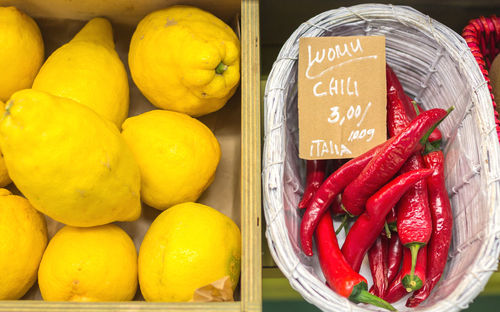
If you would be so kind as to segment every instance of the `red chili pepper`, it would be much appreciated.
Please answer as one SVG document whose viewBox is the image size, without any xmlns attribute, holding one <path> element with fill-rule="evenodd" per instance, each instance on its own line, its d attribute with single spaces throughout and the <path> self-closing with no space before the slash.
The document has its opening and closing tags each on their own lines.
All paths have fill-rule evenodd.
<svg viewBox="0 0 500 312">
<path fill-rule="evenodd" d="M 387 264 L 388 268 L 388 272 L 387 276 L 389 285 L 397 275 L 399 271 L 403 253 L 403 246 L 400 241 L 397 232 L 394 233 L 392 233 L 391 238 L 389 242 L 388 253 Z"/>
<path fill-rule="evenodd" d="M 386 64 L 387 90 L 387 109 L 388 131 L 391 137 L 399 134 L 409 124 L 411 120 L 415 119 L 418 113 L 423 110 L 405 94 L 403 89 L 397 77 L 390 67 Z M 428 210 L 426 186 L 424 181 L 421 181 L 408 191 L 408 194 L 403 197 L 401 201 L 391 212 L 388 216 L 386 221 L 390 228 L 394 228 L 397 212 L 400 206 L 406 207 L 406 209 L 410 208 L 423 210 L 427 212 Z M 420 156 L 412 156 L 403 167 L 403 172 L 413 170 L 425 168 L 423 162 Z M 437 128 L 430 135 L 429 140 L 441 139 L 441 134 Z M 425 220 L 430 222 L 430 214 L 426 212 L 425 216 L 429 218 Z M 406 210 L 404 215 L 409 216 L 409 212 Z M 418 203 L 423 203 L 420 207 Z M 405 240 L 405 234 L 402 239 Z"/>
<path fill-rule="evenodd" d="M 384 234 L 380 234 L 373 245 L 368 252 L 368 256 L 370 268 L 373 280 L 373 285 L 371 289 L 370 288 L 370 293 L 382 298 L 387 290 L 388 286 L 388 280 L 387 276 L 388 272 L 387 262 L 388 250 L 388 239 Z"/>
<path fill-rule="evenodd" d="M 401 199 L 397 206 L 393 209 L 386 220 L 388 224 L 393 224 L 396 219 L 394 215 L 397 211 L 397 229 L 400 239 L 403 244 L 411 249 L 414 261 L 421 245 L 425 245 L 429 241 L 432 229 L 431 224 L 431 219 L 428 202 L 427 187 L 426 181 L 420 181 L 413 185 Z M 398 135 L 411 120 L 415 119 L 420 110 L 414 102 L 405 94 L 399 81 L 394 73 L 389 66 L 386 66 L 387 86 L 387 111 L 388 129 L 390 136 Z M 425 168 L 423 160 L 420 154 L 416 153 L 407 160 L 401 169 L 402 173 L 414 170 Z M 430 136 L 432 136 L 436 133 L 440 134 L 436 127 Z M 411 265 L 415 267 L 415 262 Z"/>
<path fill-rule="evenodd" d="M 412 290 L 410 289 L 406 289 L 403 283 L 406 277 L 410 274 L 411 270 L 411 265 L 412 261 L 411 253 L 408 248 L 404 248 L 403 261 L 402 269 L 390 285 L 389 288 L 384 297 L 385 300 L 392 303 L 397 301 L 407 294 Z M 415 270 L 415 274 L 421 277 L 423 283 L 425 281 L 426 261 L 427 253 L 427 249 L 425 245 L 418 253 L 418 265 Z"/>
<path fill-rule="evenodd" d="M 414 262 L 420 245 L 426 244 L 429 240 L 431 232 L 431 218 L 428 203 L 427 188 L 426 181 L 420 181 L 413 185 L 402 198 L 396 207 L 392 209 L 390 214 L 386 218 L 389 228 L 393 227 L 397 215 L 398 232 L 402 242 L 408 247 L 413 243 L 412 252 L 414 256 Z M 410 121 L 414 119 L 422 109 L 406 95 L 397 77 L 389 66 L 386 66 L 387 88 L 387 109 L 388 131 L 391 137 L 399 134 Z M 408 159 L 406 163 L 402 166 L 401 172 L 420 169 L 425 167 L 421 156 L 417 153 Z M 432 140 L 441 139 L 441 134 L 436 127 L 431 134 Z"/>
<path fill-rule="evenodd" d="M 399 132 L 392 132 L 391 125 L 396 126 L 402 125 L 406 126 L 405 122 L 409 122 L 414 119 L 418 115 L 414 108 L 412 103 L 413 101 L 405 92 L 397 76 L 390 67 L 386 65 L 387 100 L 387 122 L 389 126 L 389 132 L 390 138 Z M 441 140 L 442 136 L 441 132 L 436 128 L 429 137 L 430 142 Z M 421 107 L 417 105 L 420 111 L 424 111 Z"/>
<path fill-rule="evenodd" d="M 423 112 L 418 116 L 399 134 L 389 139 L 382 150 L 369 162 L 357 178 L 352 181 L 344 190 L 342 197 L 342 203 L 346 211 L 353 215 L 360 215 L 368 198 L 396 174 L 410 156 L 421 149 L 427 140 L 429 135 L 437 125 L 454 108 L 452 107 L 447 111 L 440 109 L 433 109 Z"/>
<path fill-rule="evenodd" d="M 306 186 L 303 195 L 302 200 L 299 202 L 298 207 L 300 209 L 306 208 L 316 192 L 319 188 L 324 180 L 327 161 L 325 160 L 307 160 L 306 165 L 307 163 L 306 174 Z"/>
<path fill-rule="evenodd" d="M 407 111 L 407 107 L 405 103 L 407 99 L 402 87 L 397 77 L 390 67 L 386 64 L 386 73 L 387 95 L 387 122 L 389 138 L 397 135 L 415 118 L 408 118 L 411 112 Z M 410 107 L 410 109 L 414 109 Z"/>
<path fill-rule="evenodd" d="M 366 201 L 366 210 L 356 221 L 351 228 L 342 247 L 342 252 L 347 261 L 354 270 L 358 272 L 364 256 L 384 227 L 385 220 L 386 216 L 390 210 L 399 200 L 409 188 L 417 182 L 427 177 L 432 174 L 432 170 L 428 169 L 422 169 L 405 173 L 399 176 L 384 186 Z"/>
<path fill-rule="evenodd" d="M 387 90 L 392 90 L 397 94 L 400 99 L 402 103 L 406 104 L 409 97 L 406 94 L 399 80 L 399 79 L 392 69 L 387 63 L 386 66 L 386 72 L 387 86 Z M 406 106 L 405 104 L 406 114 L 407 116 L 411 117 L 410 120 L 414 119 L 416 116 L 416 114 L 412 115 L 411 111 L 409 111 L 413 108 L 410 106 Z"/>
<path fill-rule="evenodd" d="M 367 282 L 365 278 L 353 270 L 348 264 L 340 251 L 337 239 L 334 230 L 331 217 L 329 213 L 325 213 L 321 218 L 316 231 L 316 238 L 320 265 L 326 279 L 327 285 L 337 293 L 342 296 L 347 298 L 355 302 L 361 302 L 371 304 L 393 311 L 396 311 L 393 307 L 382 299 L 367 292 Z"/>
<path fill-rule="evenodd" d="M 407 303 L 408 307 L 415 307 L 428 297 L 431 291 L 440 279 L 447 261 L 447 257 L 452 237 L 452 214 L 451 207 L 445 185 L 444 176 L 444 156 L 438 145 L 431 146 L 426 146 L 424 153 L 424 160 L 427 168 L 433 169 L 433 174 L 427 179 L 429 195 L 429 202 L 431 210 L 433 231 L 428 247 L 428 255 L 427 259 L 428 263 L 426 276 L 427 280 L 423 288 L 414 293 Z"/>
<path fill-rule="evenodd" d="M 313 256 L 312 243 L 312 239 L 315 229 L 318 224 L 321 217 L 332 203 L 337 196 L 345 187 L 349 183 L 358 175 L 378 151 L 382 149 L 383 145 L 382 144 L 349 161 L 337 170 L 324 181 L 314 196 L 306 210 L 301 222 L 301 227 L 300 231 L 302 251 L 309 256 Z"/>
<path fill-rule="evenodd" d="M 421 180 L 416 183 L 406 192 L 398 203 L 397 208 L 397 229 L 400 241 L 403 245 L 411 250 L 412 258 L 412 267 L 415 267 L 419 248 L 427 244 L 431 236 L 432 230 L 432 223 L 428 201 L 427 184 L 426 180 Z M 404 165 L 400 171 L 402 173 L 414 170 L 425 168 L 425 164 L 421 155 L 417 153 L 410 158 Z M 412 289 L 412 281 L 414 277 L 412 274 L 409 281 L 409 284 L 404 286 Z"/>
</svg>

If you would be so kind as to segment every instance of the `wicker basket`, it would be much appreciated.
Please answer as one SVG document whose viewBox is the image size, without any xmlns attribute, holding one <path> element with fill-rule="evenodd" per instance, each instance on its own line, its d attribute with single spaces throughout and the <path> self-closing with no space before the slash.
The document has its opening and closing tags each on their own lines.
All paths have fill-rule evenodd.
<svg viewBox="0 0 500 312">
<path fill-rule="evenodd" d="M 494 16 L 488 17 L 490 18 L 482 17 L 471 20 L 468 25 L 464 29 L 462 35 L 465 39 L 480 68 L 483 75 L 488 83 L 488 87 L 491 93 L 492 89 L 488 75 L 488 71 L 494 59 L 500 51 L 498 45 L 500 42 L 500 18 Z M 498 118 L 498 109 L 492 92 L 491 94 L 493 107 L 495 108 L 495 122 L 497 125 L 497 132 L 500 140 L 500 121 Z"/>
<path fill-rule="evenodd" d="M 300 251 L 299 234 L 300 215 L 297 208 L 303 189 L 304 163 L 297 155 L 298 134 L 297 117 L 297 73 L 298 41 L 299 37 L 366 35 L 385 35 L 387 61 L 396 72 L 406 91 L 427 109 L 434 107 L 446 108 L 455 104 L 456 110 L 439 126 L 444 135 L 446 162 L 446 181 L 452 205 L 454 221 L 453 238 L 446 269 L 441 280 L 428 299 L 415 309 L 421 311 L 456 311 L 466 308 L 483 288 L 492 272 L 496 270 L 500 247 L 500 214 L 498 210 L 500 197 L 500 148 L 495 126 L 492 104 L 487 84 L 475 60 L 463 38 L 445 26 L 409 7 L 366 4 L 324 12 L 304 23 L 295 31 L 284 45 L 275 63 L 268 79 L 265 94 L 265 139 L 263 155 L 263 194 L 265 215 L 268 226 L 266 232 L 270 250 L 276 262 L 291 284 L 306 300 L 326 311 L 377 311 L 376 306 L 356 305 L 337 295 L 326 286 L 316 257 L 307 257 Z M 369 271 L 366 260 L 360 272 L 369 279 Z M 394 305 L 402 311 L 406 311 L 405 298 Z M 343 242 L 344 237 L 339 236 L 339 243 Z"/>
</svg>

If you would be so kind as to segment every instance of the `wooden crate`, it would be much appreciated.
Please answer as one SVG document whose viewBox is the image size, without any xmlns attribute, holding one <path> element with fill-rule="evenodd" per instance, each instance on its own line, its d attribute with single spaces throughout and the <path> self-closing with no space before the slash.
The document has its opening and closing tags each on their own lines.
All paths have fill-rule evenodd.
<svg viewBox="0 0 500 312">
<path fill-rule="evenodd" d="M 46 302 L 39 300 L 36 286 L 22 300 L 12 301 L 0 301 L 0 311 L 190 311 L 262 311 L 261 292 L 261 257 L 260 144 L 260 108 L 259 104 L 260 76 L 259 41 L 259 0 L 188 0 L 184 1 L 166 0 L 94 0 L 78 1 L 56 0 L 1 0 L 0 6 L 14 5 L 32 16 L 39 24 L 46 43 L 46 57 L 58 46 L 65 42 L 51 41 L 44 31 L 63 29 L 73 36 L 85 21 L 96 16 L 107 17 L 112 22 L 116 38 L 120 36 L 120 32 L 125 32 L 121 39 L 115 38 L 117 49 L 127 50 L 128 44 L 123 38 L 130 39 L 131 33 L 140 19 L 150 12 L 179 3 L 197 6 L 213 13 L 235 28 L 241 38 L 241 87 L 225 107 L 220 111 L 200 119 L 213 130 L 220 142 L 223 153 L 225 148 L 232 152 L 223 154 L 214 183 L 201 198 L 200 202 L 213 206 L 232 218 L 240 227 L 242 235 L 242 255 L 240 283 L 235 294 L 236 301 L 220 303 L 152 303 L 141 301 L 140 292 L 137 297 L 138 301 L 127 302 L 81 303 L 59 302 Z M 131 100 L 130 116 L 153 108 L 142 98 L 143 103 L 135 107 Z M 151 221 L 159 213 L 150 208 L 142 214 Z M 49 220 L 49 234 L 53 235 L 61 225 Z M 142 97 L 130 78 L 131 97 Z M 212 187 L 218 190 L 231 189 L 231 194 L 211 191 Z M 130 233 L 131 229 L 126 223 L 120 223 L 122 227 Z M 133 241 L 139 246 L 143 233 Z M 227 127 L 220 127 L 232 118 Z M 121 57 L 127 67 L 126 56 Z"/>
</svg>

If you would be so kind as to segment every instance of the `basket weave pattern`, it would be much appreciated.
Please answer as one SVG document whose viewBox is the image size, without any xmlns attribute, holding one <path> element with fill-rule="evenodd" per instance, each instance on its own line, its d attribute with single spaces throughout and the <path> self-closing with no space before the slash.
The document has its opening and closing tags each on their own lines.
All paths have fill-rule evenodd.
<svg viewBox="0 0 500 312">
<path fill-rule="evenodd" d="M 497 105 L 492 92 L 488 71 L 494 59 L 499 54 L 500 50 L 497 46 L 500 42 L 500 19 L 495 16 L 489 17 L 491 18 L 481 17 L 470 21 L 468 25 L 464 29 L 462 35 L 465 39 L 472 53 L 479 65 L 482 73 L 488 83 L 488 87 L 492 98 L 492 103 L 495 110 L 495 122 L 497 126 L 497 132 L 500 141 L 500 121 L 498 117 Z"/>
<path fill-rule="evenodd" d="M 446 108 L 454 104 L 455 110 L 440 126 L 445 144 L 446 169 L 445 174 L 454 216 L 453 240 L 446 269 L 441 280 L 429 298 L 416 309 L 422 311 L 457 311 L 465 308 L 483 288 L 492 272 L 496 270 L 500 247 L 500 215 L 498 211 L 500 190 L 500 152 L 490 93 L 486 82 L 464 39 L 445 26 L 409 7 L 367 4 L 324 12 L 304 23 L 294 32 L 283 46 L 268 79 L 265 93 L 263 169 L 263 189 L 264 211 L 267 223 L 266 235 L 272 256 L 293 287 L 308 301 L 325 311 L 377 311 L 376 306 L 356 305 L 337 295 L 326 286 L 316 257 L 307 257 L 300 250 L 299 232 L 300 218 L 297 206 L 302 194 L 305 169 L 304 161 L 298 158 L 297 79 L 298 39 L 302 37 L 366 35 L 386 35 L 386 59 L 400 79 L 406 91 L 427 109 L 435 107 Z M 368 265 L 364 263 L 360 272 L 371 282 Z M 405 298 L 394 305 L 401 311 L 408 310 L 404 306 Z M 339 244 L 345 237 L 339 235 Z"/>
</svg>

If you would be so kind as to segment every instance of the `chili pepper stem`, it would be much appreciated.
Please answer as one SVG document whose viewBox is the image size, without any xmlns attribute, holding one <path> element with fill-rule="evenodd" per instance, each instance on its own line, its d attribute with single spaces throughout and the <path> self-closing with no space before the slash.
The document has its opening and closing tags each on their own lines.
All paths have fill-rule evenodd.
<svg viewBox="0 0 500 312">
<path fill-rule="evenodd" d="M 419 251 L 420 245 L 418 244 L 412 244 L 409 246 L 411 253 L 412 263 L 410 276 L 413 282 L 414 282 L 413 280 L 414 276 L 416 263 L 417 261 L 418 249 Z"/>
<path fill-rule="evenodd" d="M 349 299 L 357 303 L 365 303 L 370 304 L 392 311 L 397 311 L 391 304 L 377 296 L 374 295 L 367 291 L 367 284 L 363 282 L 354 286 L 351 294 L 349 297 Z"/>
<path fill-rule="evenodd" d="M 391 223 L 389 223 L 388 226 L 392 233 L 393 232 L 397 232 L 397 223 L 393 222 Z"/>
<path fill-rule="evenodd" d="M 411 102 L 413 106 L 417 116 L 420 114 L 420 111 L 416 102 L 417 101 L 411 101 Z"/>
<path fill-rule="evenodd" d="M 338 235 L 342 229 L 343 228 L 345 228 L 347 224 L 349 217 L 348 213 L 347 215 L 346 213 L 342 219 L 341 224 L 337 230 L 335 232 L 336 235 Z"/>
<path fill-rule="evenodd" d="M 424 149 L 425 150 L 421 153 L 424 155 L 426 155 L 432 152 L 438 151 L 440 150 L 440 146 L 441 142 L 440 141 L 436 141 L 434 142 L 426 142 Z"/>
<path fill-rule="evenodd" d="M 341 206 L 342 210 L 347 214 L 345 215 L 349 215 L 348 216 L 353 218 L 355 216 L 349 212 L 342 203 Z"/>
<path fill-rule="evenodd" d="M 423 285 L 422 286 L 422 282 L 418 276 L 415 276 L 415 269 L 417 261 L 417 258 L 419 250 L 424 244 L 420 243 L 412 243 L 405 246 L 410 249 L 411 255 L 411 260 L 412 262 L 411 267 L 410 273 L 409 277 L 407 274 L 403 279 L 402 282 L 407 292 L 409 292 L 420 289 Z"/>
<path fill-rule="evenodd" d="M 391 237 L 391 231 L 387 222 L 385 222 L 384 225 L 385 233 L 388 239 L 392 238 Z"/>
</svg>

